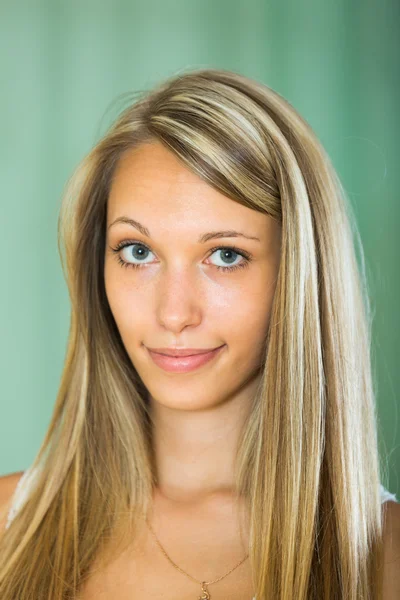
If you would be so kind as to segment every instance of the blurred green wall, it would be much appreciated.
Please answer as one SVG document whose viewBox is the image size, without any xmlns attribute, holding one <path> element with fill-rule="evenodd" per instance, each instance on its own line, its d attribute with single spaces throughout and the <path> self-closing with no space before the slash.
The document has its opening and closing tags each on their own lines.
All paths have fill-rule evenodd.
<svg viewBox="0 0 400 600">
<path fill-rule="evenodd" d="M 89 0 L 10 2 L 0 0 L 0 135 L 1 228 L 0 245 L 1 276 L 0 315 L 1 404 L 0 417 L 0 474 L 27 468 L 35 456 L 48 425 L 59 384 L 65 353 L 69 319 L 69 302 L 57 251 L 56 224 L 63 187 L 73 169 L 115 116 L 115 99 L 122 93 L 147 88 L 181 69 L 212 67 L 231 69 L 266 83 L 287 98 L 311 124 L 331 156 L 353 204 L 364 245 L 374 316 L 373 358 L 378 390 L 377 402 L 381 451 L 389 456 L 389 478 L 385 482 L 391 491 L 400 494 L 399 370 L 397 348 L 399 336 L 399 162 L 400 88 L 398 80 L 400 5 L 393 0 L 336 1 L 194 0 Z"/>
</svg>

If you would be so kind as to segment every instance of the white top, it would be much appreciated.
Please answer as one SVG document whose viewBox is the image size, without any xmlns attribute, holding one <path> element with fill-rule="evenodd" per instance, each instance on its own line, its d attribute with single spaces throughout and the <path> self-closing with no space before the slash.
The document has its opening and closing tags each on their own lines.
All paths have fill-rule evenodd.
<svg viewBox="0 0 400 600">
<path fill-rule="evenodd" d="M 17 513 L 23 505 L 28 497 L 30 487 L 34 479 L 36 469 L 29 469 L 24 472 L 17 485 L 13 497 L 13 501 L 10 509 L 8 515 L 6 526 L 8 528 Z M 381 483 L 380 488 L 381 503 L 388 501 L 392 501 L 399 502 L 394 494 L 390 493 Z M 251 600 L 257 600 L 255 596 Z"/>
</svg>

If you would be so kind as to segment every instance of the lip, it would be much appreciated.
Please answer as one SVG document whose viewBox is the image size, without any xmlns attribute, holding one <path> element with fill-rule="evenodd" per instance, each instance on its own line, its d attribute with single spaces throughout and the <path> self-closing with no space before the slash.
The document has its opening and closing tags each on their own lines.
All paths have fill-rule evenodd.
<svg viewBox="0 0 400 600">
<path fill-rule="evenodd" d="M 179 356 L 173 356 L 164 354 L 148 349 L 149 354 L 155 364 L 164 370 L 168 372 L 183 373 L 192 371 L 209 362 L 215 358 L 225 346 L 225 344 L 212 350 L 186 349 L 179 351 L 181 352 L 192 352 L 188 355 L 183 354 Z M 173 350 L 174 354 L 178 351 Z M 193 352 L 197 352 L 194 355 Z"/>
<path fill-rule="evenodd" d="M 209 348 L 205 349 L 193 348 L 186 348 L 180 349 L 176 348 L 148 348 L 148 350 L 154 353 L 175 357 L 188 356 L 209 353 L 219 348 Z"/>
</svg>

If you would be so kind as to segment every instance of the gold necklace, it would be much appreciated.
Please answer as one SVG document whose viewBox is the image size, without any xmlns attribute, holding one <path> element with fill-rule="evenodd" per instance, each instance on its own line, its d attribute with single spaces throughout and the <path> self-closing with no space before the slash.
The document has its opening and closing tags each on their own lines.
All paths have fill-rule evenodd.
<svg viewBox="0 0 400 600">
<path fill-rule="evenodd" d="M 242 564 L 249 556 L 248 554 L 237 564 L 229 571 L 224 575 L 213 581 L 205 582 L 207 581 L 201 581 L 196 579 L 186 572 L 173 562 L 164 549 L 158 539 L 146 516 L 146 522 L 150 530 L 154 537 L 157 544 L 163 553 L 164 555 L 173 566 L 192 580 L 201 585 L 202 589 L 202 594 L 198 598 L 198 600 L 211 600 L 211 596 L 209 591 L 208 586 L 219 581 L 228 575 L 234 570 Z"/>
</svg>

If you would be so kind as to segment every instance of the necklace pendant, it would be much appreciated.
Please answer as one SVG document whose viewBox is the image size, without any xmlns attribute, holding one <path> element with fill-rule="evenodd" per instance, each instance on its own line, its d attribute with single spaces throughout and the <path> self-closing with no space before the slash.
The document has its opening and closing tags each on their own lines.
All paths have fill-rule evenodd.
<svg viewBox="0 0 400 600">
<path fill-rule="evenodd" d="M 207 586 L 205 582 L 202 582 L 202 592 L 201 596 L 199 596 L 198 600 L 210 600 L 211 598 L 211 597 L 207 588 Z"/>
</svg>

